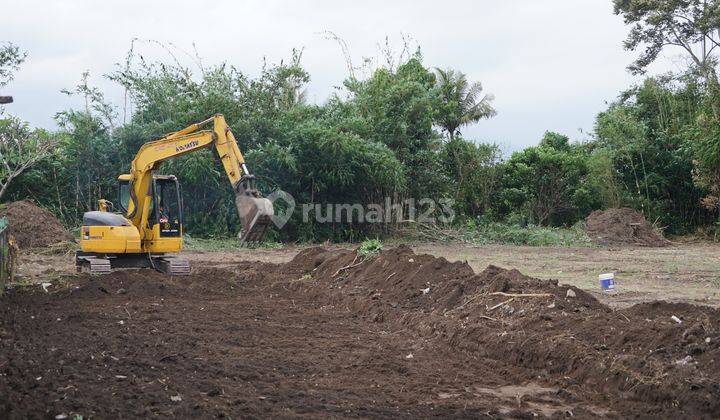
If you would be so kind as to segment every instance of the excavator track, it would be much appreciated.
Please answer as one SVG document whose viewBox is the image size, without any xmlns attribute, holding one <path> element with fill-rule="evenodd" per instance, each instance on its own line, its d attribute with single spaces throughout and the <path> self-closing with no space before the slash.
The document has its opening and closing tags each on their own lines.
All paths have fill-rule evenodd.
<svg viewBox="0 0 720 420">
<path fill-rule="evenodd" d="M 137 268 L 152 268 L 158 271 L 170 275 L 177 276 L 190 275 L 190 265 L 187 259 L 175 256 L 163 255 L 156 255 L 150 256 L 146 254 L 126 255 L 97 255 L 78 252 L 76 255 L 76 264 L 78 272 L 86 272 L 95 275 L 100 275 L 109 274 L 114 269 Z"/>
<path fill-rule="evenodd" d="M 76 256 L 76 265 L 79 272 L 86 272 L 95 275 L 100 275 L 109 274 L 111 271 L 111 264 L 109 259 L 101 257 L 93 256 Z"/>
<path fill-rule="evenodd" d="M 161 257 L 153 257 L 153 265 L 156 270 L 169 275 L 179 276 L 190 275 L 190 265 L 188 260 L 180 257 L 174 257 L 165 256 Z"/>
</svg>

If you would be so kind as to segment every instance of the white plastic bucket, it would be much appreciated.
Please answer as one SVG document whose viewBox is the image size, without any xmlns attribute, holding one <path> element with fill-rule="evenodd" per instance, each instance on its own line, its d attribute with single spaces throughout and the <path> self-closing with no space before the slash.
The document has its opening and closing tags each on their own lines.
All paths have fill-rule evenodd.
<svg viewBox="0 0 720 420">
<path fill-rule="evenodd" d="M 609 293 L 615 291 L 614 273 L 607 273 L 603 274 L 600 274 L 599 277 L 600 288 L 601 288 L 603 292 L 607 292 Z"/>
</svg>

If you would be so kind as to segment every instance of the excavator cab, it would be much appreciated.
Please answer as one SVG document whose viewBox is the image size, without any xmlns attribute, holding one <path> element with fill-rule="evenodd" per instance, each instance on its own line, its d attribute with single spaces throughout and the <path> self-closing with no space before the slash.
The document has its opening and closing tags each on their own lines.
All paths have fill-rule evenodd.
<svg viewBox="0 0 720 420">
<path fill-rule="evenodd" d="M 148 228 L 153 231 L 157 230 L 160 237 L 182 237 L 183 215 L 183 209 L 181 189 L 176 177 L 172 175 L 155 175 L 154 173 L 152 183 L 152 198 L 148 220 Z M 130 201 L 130 184 L 128 179 L 123 176 L 118 180 L 118 197 L 119 209 L 122 214 L 127 214 Z"/>
<path fill-rule="evenodd" d="M 155 176 L 153 181 L 154 199 L 155 204 L 153 215 L 154 222 L 158 224 L 160 237 L 180 237 L 182 234 L 182 200 L 179 183 L 174 176 Z"/>
</svg>

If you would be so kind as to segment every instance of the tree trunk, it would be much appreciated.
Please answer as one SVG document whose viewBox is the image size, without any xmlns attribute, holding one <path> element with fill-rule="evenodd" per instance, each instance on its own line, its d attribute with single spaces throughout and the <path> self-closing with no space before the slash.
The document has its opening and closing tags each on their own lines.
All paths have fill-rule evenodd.
<svg viewBox="0 0 720 420">
<path fill-rule="evenodd" d="M 706 81 L 708 85 L 708 89 L 710 93 L 710 97 L 712 112 L 716 122 L 720 122 L 720 82 L 718 79 L 717 73 L 714 68 L 711 67 L 704 69 L 705 77 Z"/>
<path fill-rule="evenodd" d="M 9 185 L 13 178 L 11 175 L 6 181 L 0 188 L 0 203 Z"/>
</svg>

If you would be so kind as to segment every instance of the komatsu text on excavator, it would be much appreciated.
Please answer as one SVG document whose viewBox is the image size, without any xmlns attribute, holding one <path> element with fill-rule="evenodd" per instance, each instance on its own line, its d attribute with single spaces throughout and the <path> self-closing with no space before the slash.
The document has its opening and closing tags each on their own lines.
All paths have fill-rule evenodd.
<svg viewBox="0 0 720 420">
<path fill-rule="evenodd" d="M 239 234 L 240 244 L 259 242 L 264 239 L 273 215 L 272 203 L 261 196 L 255 188 L 255 178 L 250 173 L 235 139 L 223 116 L 218 114 L 206 120 L 143 145 L 132 162 L 130 174 L 119 175 L 119 195 L 117 208 L 107 200 L 99 200 L 99 211 L 91 211 L 84 214 L 80 240 L 81 250 L 76 253 L 77 268 L 96 274 L 108 273 L 114 268 L 151 268 L 173 275 L 185 275 L 190 273 L 189 261 L 172 254 L 181 251 L 183 240 L 183 209 L 180 185 L 175 176 L 155 174 L 159 166 L 166 160 L 214 146 L 236 195 L 236 204 L 242 227 Z"/>
</svg>

